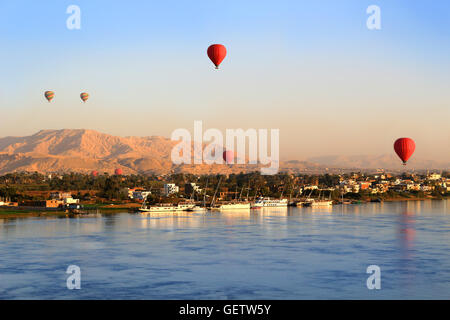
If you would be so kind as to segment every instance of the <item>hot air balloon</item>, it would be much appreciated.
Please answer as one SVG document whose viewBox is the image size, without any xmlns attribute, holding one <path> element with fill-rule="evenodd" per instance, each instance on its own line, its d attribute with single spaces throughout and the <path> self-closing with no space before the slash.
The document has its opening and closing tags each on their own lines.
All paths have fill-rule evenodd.
<svg viewBox="0 0 450 320">
<path fill-rule="evenodd" d="M 213 62 L 218 70 L 219 66 L 226 56 L 227 52 L 226 47 L 220 44 L 214 44 L 210 46 L 209 47 L 207 51 L 208 56 L 212 62 Z"/>
<path fill-rule="evenodd" d="M 84 103 L 85 102 L 88 100 L 89 96 L 89 94 L 84 92 L 80 94 L 80 97 Z"/>
<path fill-rule="evenodd" d="M 55 95 L 53 91 L 46 91 L 44 95 L 45 95 L 45 97 L 48 101 L 50 103 L 52 99 L 53 99 Z"/>
<path fill-rule="evenodd" d="M 91 174 L 93 177 L 97 177 L 99 172 L 95 170 L 94 169 L 91 173 Z"/>
<path fill-rule="evenodd" d="M 400 138 L 395 141 L 394 145 L 394 149 L 397 154 L 403 162 L 404 166 L 407 162 L 410 157 L 411 157 L 415 150 L 415 143 L 412 139 L 408 138 Z"/>
<path fill-rule="evenodd" d="M 232 164 L 234 161 L 234 152 L 232 150 L 228 150 L 223 152 L 223 158 L 226 164 Z"/>
<path fill-rule="evenodd" d="M 123 173 L 122 169 L 121 168 L 117 168 L 116 170 L 115 168 L 115 175 L 122 175 Z"/>
</svg>

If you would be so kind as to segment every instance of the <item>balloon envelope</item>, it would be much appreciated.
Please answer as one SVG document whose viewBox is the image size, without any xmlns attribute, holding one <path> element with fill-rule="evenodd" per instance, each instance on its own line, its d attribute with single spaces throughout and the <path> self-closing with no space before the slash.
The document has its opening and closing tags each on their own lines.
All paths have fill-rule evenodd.
<svg viewBox="0 0 450 320">
<path fill-rule="evenodd" d="M 98 175 L 98 171 L 95 170 L 91 172 L 91 174 L 93 177 L 97 177 Z"/>
<path fill-rule="evenodd" d="M 412 139 L 408 138 L 400 138 L 395 141 L 394 145 L 394 149 L 397 154 L 404 164 L 406 164 L 406 163 L 413 154 L 415 150 L 415 143 Z"/>
<path fill-rule="evenodd" d="M 233 163 L 234 157 L 234 152 L 230 150 L 226 151 L 224 151 L 223 154 L 223 158 L 226 163 L 229 164 Z"/>
<path fill-rule="evenodd" d="M 45 95 L 45 98 L 49 101 L 47 102 L 51 102 L 51 101 L 54 97 L 55 95 L 53 91 L 46 91 L 44 95 Z"/>
<path fill-rule="evenodd" d="M 220 44 L 214 44 L 210 46 L 209 47 L 207 51 L 208 56 L 212 62 L 213 62 L 217 69 L 226 56 L 227 52 L 226 47 Z"/>
<path fill-rule="evenodd" d="M 122 169 L 118 168 L 116 169 L 115 170 L 115 175 L 122 175 L 123 173 Z"/>
<path fill-rule="evenodd" d="M 85 102 L 88 100 L 89 96 L 89 94 L 87 93 L 82 93 L 81 92 L 80 97 L 84 103 Z"/>
</svg>

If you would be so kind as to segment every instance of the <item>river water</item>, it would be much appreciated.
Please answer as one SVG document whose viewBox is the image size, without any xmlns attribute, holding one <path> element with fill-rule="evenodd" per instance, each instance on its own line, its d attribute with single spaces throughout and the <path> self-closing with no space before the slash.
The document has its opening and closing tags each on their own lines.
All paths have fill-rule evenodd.
<svg viewBox="0 0 450 320">
<path fill-rule="evenodd" d="M 431 200 L 335 206 L 331 209 L 294 208 L 199 214 L 194 213 L 142 215 L 125 213 L 73 218 L 48 218 L 0 219 L 0 299 L 450 299 L 450 200 L 436 201 Z M 81 290 L 68 290 L 66 282 L 69 275 L 66 271 L 70 264 L 80 267 Z M 380 267 L 381 289 L 369 290 L 366 283 L 368 277 L 367 268 L 370 264 Z"/>
</svg>

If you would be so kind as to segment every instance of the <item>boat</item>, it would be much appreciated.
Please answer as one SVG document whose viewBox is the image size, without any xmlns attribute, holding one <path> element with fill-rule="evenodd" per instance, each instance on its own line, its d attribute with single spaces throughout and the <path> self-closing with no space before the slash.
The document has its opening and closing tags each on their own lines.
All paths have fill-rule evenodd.
<svg viewBox="0 0 450 320">
<path fill-rule="evenodd" d="M 161 212 L 161 213 L 168 212 L 174 212 L 187 211 L 193 209 L 196 205 L 192 203 L 178 203 L 177 205 L 173 204 L 158 204 L 150 206 L 144 206 L 144 205 L 138 210 L 141 212 L 150 212 L 154 213 Z"/>
<path fill-rule="evenodd" d="M 307 199 L 303 204 L 303 206 L 308 207 L 320 207 L 331 206 L 333 205 L 333 201 L 331 200 L 321 200 L 311 199 Z"/>
<path fill-rule="evenodd" d="M 325 197 L 321 197 L 322 190 L 320 190 L 318 199 L 310 198 L 308 195 L 308 197 L 304 203 L 303 206 L 310 207 L 328 207 L 333 205 L 333 201 L 330 199 L 331 197 L 331 193 L 329 196 L 329 199 L 325 199 Z"/>
<path fill-rule="evenodd" d="M 268 197 L 259 197 L 255 202 L 252 207 L 252 208 L 271 207 L 287 207 L 288 205 L 288 200 L 286 199 L 272 199 Z"/>
<path fill-rule="evenodd" d="M 305 202 L 303 201 L 297 201 L 296 203 L 295 201 L 295 206 L 298 207 L 303 207 Z"/>
<path fill-rule="evenodd" d="M 331 206 L 333 205 L 333 201 L 329 200 L 317 200 L 319 201 L 315 201 L 311 202 L 311 206 L 314 207 L 318 207 Z"/>
<path fill-rule="evenodd" d="M 187 209 L 187 211 L 192 212 L 206 212 L 207 210 L 207 208 L 206 207 L 198 206 L 197 205 L 191 208 Z"/>
<path fill-rule="evenodd" d="M 233 210 L 242 210 L 249 209 L 251 208 L 251 204 L 248 202 L 231 202 L 233 203 L 220 204 L 216 207 L 212 209 L 222 210 L 220 211 Z"/>
</svg>

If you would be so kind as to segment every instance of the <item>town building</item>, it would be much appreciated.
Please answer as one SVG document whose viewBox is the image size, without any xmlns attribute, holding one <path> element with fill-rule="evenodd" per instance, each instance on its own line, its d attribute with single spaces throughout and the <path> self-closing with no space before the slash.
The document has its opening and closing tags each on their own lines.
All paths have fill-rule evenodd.
<svg viewBox="0 0 450 320">
<path fill-rule="evenodd" d="M 202 191 L 202 189 L 195 183 L 188 183 L 186 184 L 185 185 L 185 193 L 188 194 L 197 193 L 201 193 Z"/>
<path fill-rule="evenodd" d="M 168 196 L 172 194 L 175 194 L 179 192 L 179 187 L 174 184 L 170 183 L 168 184 L 164 184 L 164 187 L 163 192 L 164 196 Z"/>
</svg>

